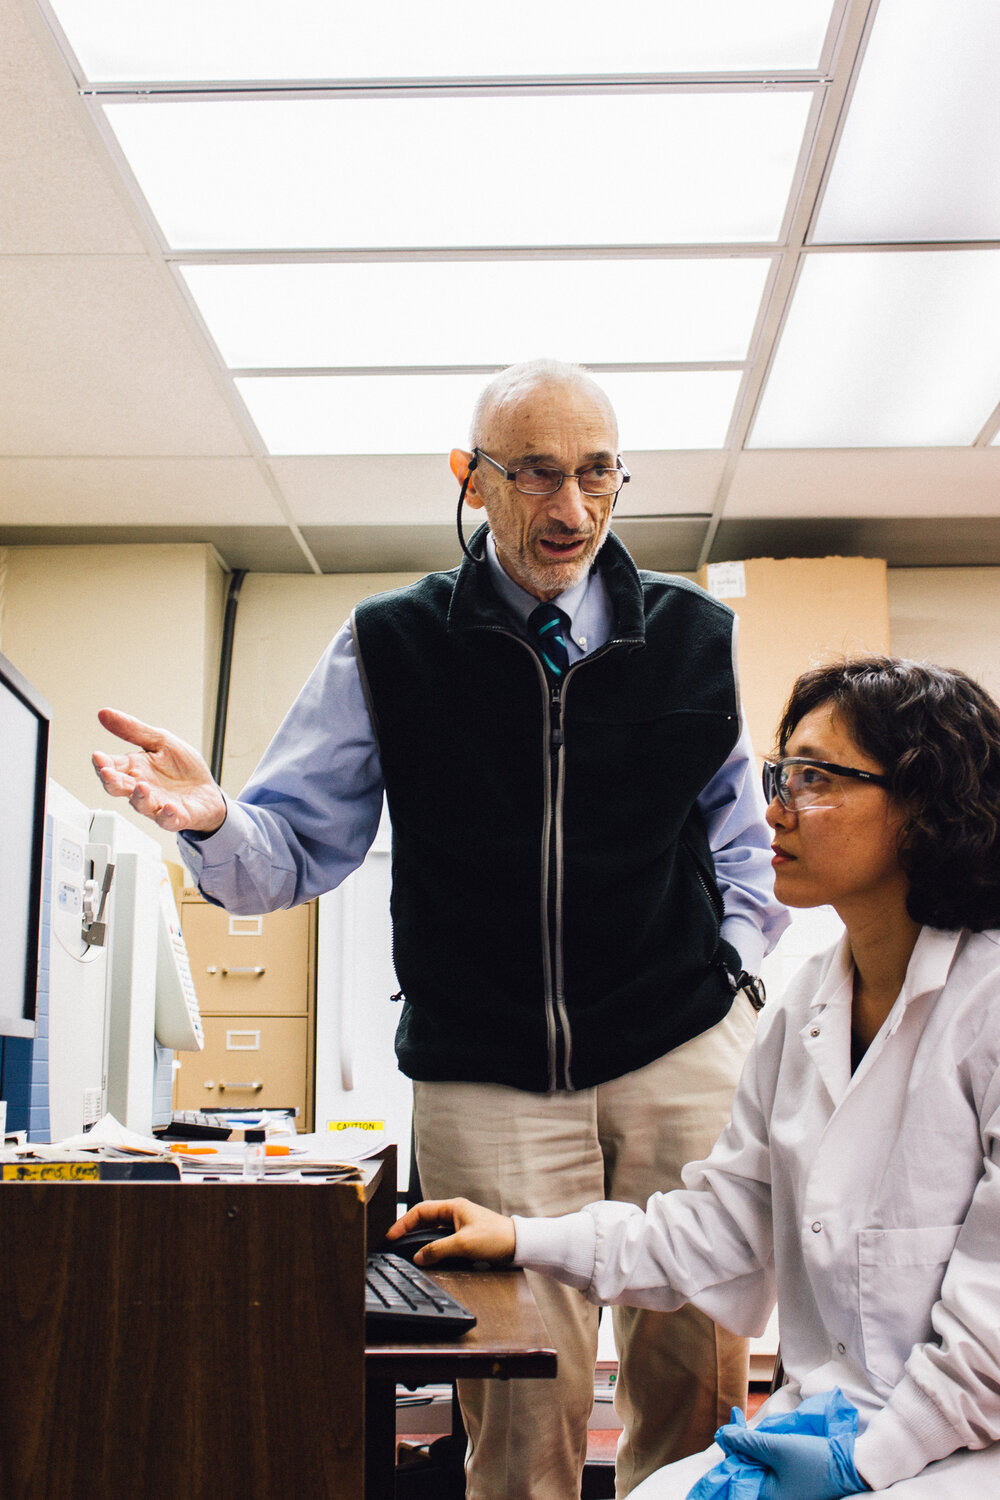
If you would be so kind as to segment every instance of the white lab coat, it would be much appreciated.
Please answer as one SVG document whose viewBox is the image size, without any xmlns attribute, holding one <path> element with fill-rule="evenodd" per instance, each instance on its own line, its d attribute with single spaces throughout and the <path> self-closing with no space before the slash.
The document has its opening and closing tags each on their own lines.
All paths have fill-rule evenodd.
<svg viewBox="0 0 1000 1500">
<path fill-rule="evenodd" d="M 851 961 L 847 942 L 806 963 L 781 1001 L 766 1007 L 726 1128 L 709 1157 L 684 1169 L 685 1190 L 650 1198 L 645 1213 L 631 1205 L 601 1202 L 560 1220 L 517 1220 L 517 1263 L 558 1276 L 596 1301 L 672 1309 L 690 1300 L 729 1329 L 750 1335 L 762 1332 L 777 1290 L 786 1384 L 760 1414 L 789 1409 L 811 1394 L 838 1386 L 860 1411 L 856 1463 L 874 1490 L 893 1485 L 893 1495 L 932 1491 L 899 1483 L 955 1452 L 940 1468 L 936 1499 L 1000 1493 L 1000 931 L 976 934 L 923 929 L 918 938 L 900 996 L 853 1077 L 850 1072 Z M 975 1486 L 962 1483 L 962 1449 L 975 1469 Z"/>
</svg>

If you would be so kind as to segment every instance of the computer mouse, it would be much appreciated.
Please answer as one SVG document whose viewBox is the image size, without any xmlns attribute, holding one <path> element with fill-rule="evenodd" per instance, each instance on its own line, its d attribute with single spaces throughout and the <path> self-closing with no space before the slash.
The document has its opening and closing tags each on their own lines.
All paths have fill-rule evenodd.
<svg viewBox="0 0 1000 1500">
<path fill-rule="evenodd" d="M 407 1260 L 412 1262 L 417 1252 L 425 1246 L 450 1235 L 453 1231 L 449 1225 L 425 1226 L 410 1231 L 395 1239 L 386 1239 L 383 1248 L 387 1253 L 396 1254 Z M 466 1265 L 470 1264 L 457 1257 L 449 1257 L 446 1261 L 436 1262 L 440 1265 Z"/>
</svg>

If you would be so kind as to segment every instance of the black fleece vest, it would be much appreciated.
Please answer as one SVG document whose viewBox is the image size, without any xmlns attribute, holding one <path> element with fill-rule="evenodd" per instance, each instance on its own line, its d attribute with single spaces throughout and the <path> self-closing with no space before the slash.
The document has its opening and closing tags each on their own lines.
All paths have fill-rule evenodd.
<svg viewBox="0 0 1000 1500">
<path fill-rule="evenodd" d="M 718 938 L 722 906 L 697 797 L 731 752 L 739 733 L 733 612 L 683 580 L 637 571 L 624 547 L 610 535 L 598 559 L 616 613 L 610 642 L 569 670 L 558 712 L 562 748 L 553 748 L 554 711 L 541 662 L 498 599 L 485 566 L 470 564 L 362 602 L 354 615 L 355 640 L 382 762 L 393 829 L 392 907 L 395 966 L 406 999 L 395 1043 L 401 1069 L 418 1080 L 493 1081 L 533 1091 L 589 1087 L 642 1066 L 721 1020 L 733 1000 L 725 966 L 739 960 Z"/>
</svg>

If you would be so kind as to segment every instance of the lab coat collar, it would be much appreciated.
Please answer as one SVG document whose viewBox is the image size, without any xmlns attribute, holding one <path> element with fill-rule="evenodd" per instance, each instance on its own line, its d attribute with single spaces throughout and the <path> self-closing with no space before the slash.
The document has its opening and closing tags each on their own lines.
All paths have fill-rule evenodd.
<svg viewBox="0 0 1000 1500">
<path fill-rule="evenodd" d="M 920 929 L 907 969 L 902 988 L 893 1009 L 903 1009 L 920 996 L 943 988 L 963 935 L 961 931 L 936 929 L 925 926 Z M 845 932 L 834 950 L 831 962 L 824 979 L 810 1003 L 810 1010 L 816 1010 L 845 999 L 850 1002 L 854 968 L 848 937 Z"/>
<path fill-rule="evenodd" d="M 943 988 L 963 938 L 963 931 L 937 929 L 924 926 L 920 931 L 909 963 L 901 992 L 894 1009 L 904 1010 L 914 999 Z"/>
<path fill-rule="evenodd" d="M 809 1006 L 809 1015 L 799 1035 L 832 1100 L 838 1104 L 850 1085 L 850 1037 L 854 966 L 846 933 L 833 952 L 828 970 Z M 919 932 L 900 993 L 870 1050 L 872 1054 L 898 1029 L 909 1006 L 918 998 L 942 990 L 964 934 L 923 927 Z"/>
</svg>

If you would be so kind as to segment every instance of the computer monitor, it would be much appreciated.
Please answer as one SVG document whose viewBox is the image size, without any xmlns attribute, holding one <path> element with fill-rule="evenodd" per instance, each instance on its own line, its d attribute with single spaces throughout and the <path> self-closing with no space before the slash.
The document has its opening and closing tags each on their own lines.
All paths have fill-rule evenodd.
<svg viewBox="0 0 1000 1500">
<path fill-rule="evenodd" d="M 0 1036 L 28 1038 L 35 1036 L 35 1027 L 49 729 L 52 710 L 44 699 L 4 656 L 0 655 Z"/>
</svg>

